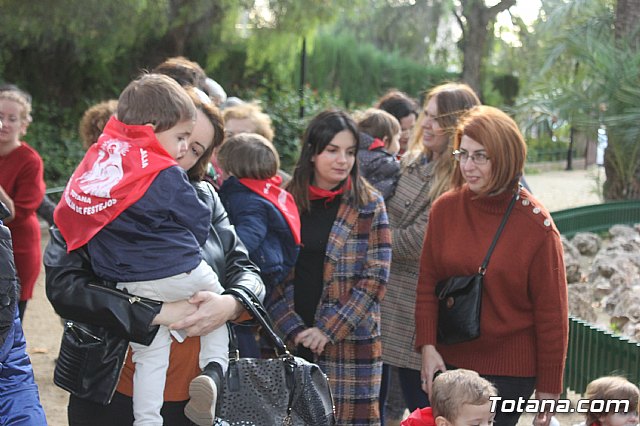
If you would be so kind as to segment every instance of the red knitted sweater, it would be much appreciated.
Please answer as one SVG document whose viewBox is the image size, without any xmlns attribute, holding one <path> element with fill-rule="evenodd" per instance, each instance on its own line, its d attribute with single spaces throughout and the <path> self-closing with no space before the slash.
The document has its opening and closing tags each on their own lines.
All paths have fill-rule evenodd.
<svg viewBox="0 0 640 426">
<path fill-rule="evenodd" d="M 484 280 L 481 320 L 481 336 L 473 341 L 452 345 L 436 345 L 445 362 L 457 367 L 475 370 L 482 374 L 521 377 L 536 377 L 536 387 L 539 392 L 561 393 L 568 335 L 567 289 L 562 245 L 558 231 L 545 208 L 523 188 L 491 258 Z M 450 191 L 439 198 L 432 206 L 421 259 L 421 270 L 417 289 L 416 312 L 416 350 L 425 345 L 435 345 L 438 307 L 434 291 L 437 281 L 453 275 L 469 275 L 475 273 L 481 264 L 513 194 L 507 192 L 491 197 L 477 198 L 466 186 L 458 191 Z"/>
</svg>

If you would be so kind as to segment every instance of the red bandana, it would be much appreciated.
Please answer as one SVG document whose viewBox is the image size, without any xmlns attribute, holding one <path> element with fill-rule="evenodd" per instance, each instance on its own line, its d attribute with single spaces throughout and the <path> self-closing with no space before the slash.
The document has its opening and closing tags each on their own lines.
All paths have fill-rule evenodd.
<svg viewBox="0 0 640 426">
<path fill-rule="evenodd" d="M 384 142 L 380 139 L 379 138 L 375 138 L 367 150 L 372 151 L 379 148 L 384 148 L 385 146 Z"/>
<path fill-rule="evenodd" d="M 97 143 L 91 146 L 69 180 L 61 199 L 54 213 L 55 222 L 67 243 L 67 250 L 71 251 L 84 245 L 105 226 L 115 219 L 122 212 L 141 198 L 160 171 L 177 164 L 160 144 L 150 126 L 140 125 L 127 125 L 112 117 L 106 125 Z"/>
<path fill-rule="evenodd" d="M 279 187 L 282 181 L 281 176 L 275 176 L 269 179 L 255 179 L 243 178 L 238 181 L 252 191 L 271 202 L 283 215 L 292 232 L 296 244 L 299 245 L 301 241 L 300 232 L 300 219 L 298 209 L 291 194 Z"/>
<path fill-rule="evenodd" d="M 436 426 L 435 420 L 433 416 L 431 407 L 427 407 L 425 408 L 419 408 L 415 410 L 410 414 L 408 418 L 401 422 L 400 426 Z"/>
<path fill-rule="evenodd" d="M 309 200 L 313 201 L 314 200 L 326 199 L 325 204 L 332 202 L 336 196 L 343 194 L 345 190 L 350 189 L 351 185 L 351 179 L 352 178 L 348 177 L 346 182 L 339 187 L 338 189 L 334 190 L 327 190 L 311 185 L 310 184 L 308 188 L 309 194 Z"/>
</svg>

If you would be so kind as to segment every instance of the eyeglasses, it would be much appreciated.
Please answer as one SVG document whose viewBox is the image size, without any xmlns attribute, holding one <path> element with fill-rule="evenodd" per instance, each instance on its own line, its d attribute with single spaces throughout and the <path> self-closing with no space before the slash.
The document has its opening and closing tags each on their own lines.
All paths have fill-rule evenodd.
<svg viewBox="0 0 640 426">
<path fill-rule="evenodd" d="M 479 165 L 485 165 L 490 158 L 486 154 L 481 152 L 470 155 L 467 151 L 461 150 L 456 150 L 452 153 L 455 159 L 455 160 L 461 163 L 465 163 L 470 158 L 474 164 Z"/>
</svg>

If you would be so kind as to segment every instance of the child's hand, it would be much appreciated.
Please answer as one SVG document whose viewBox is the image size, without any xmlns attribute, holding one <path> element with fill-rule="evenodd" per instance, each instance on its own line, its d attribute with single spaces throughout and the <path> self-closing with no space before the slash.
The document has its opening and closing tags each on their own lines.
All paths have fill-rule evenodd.
<svg viewBox="0 0 640 426">
<path fill-rule="evenodd" d="M 297 335 L 294 341 L 296 345 L 302 344 L 303 346 L 308 348 L 317 355 L 321 355 L 324 350 L 325 345 L 329 342 L 329 338 L 317 327 L 312 327 L 301 332 Z"/>
</svg>

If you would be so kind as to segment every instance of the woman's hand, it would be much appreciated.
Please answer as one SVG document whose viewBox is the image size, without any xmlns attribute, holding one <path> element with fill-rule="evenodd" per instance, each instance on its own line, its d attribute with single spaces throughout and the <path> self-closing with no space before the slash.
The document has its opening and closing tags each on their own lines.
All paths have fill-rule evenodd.
<svg viewBox="0 0 640 426">
<path fill-rule="evenodd" d="M 225 324 L 228 321 L 234 320 L 242 310 L 240 303 L 231 295 L 221 295 L 208 291 L 199 291 L 188 300 L 188 303 L 197 308 L 194 312 L 169 325 L 171 329 L 178 329 L 185 330 L 188 336 L 200 336 L 205 335 Z"/>
<path fill-rule="evenodd" d="M 325 346 L 329 341 L 329 339 L 320 329 L 316 327 L 312 327 L 305 330 L 299 333 L 294 340 L 295 345 L 299 345 L 300 344 L 309 349 L 317 355 L 321 355 L 324 350 Z"/>
<path fill-rule="evenodd" d="M 422 360 L 421 367 L 421 387 L 424 392 L 429 395 L 431 394 L 433 378 L 436 372 L 439 371 L 443 372 L 446 371 L 446 366 L 441 356 L 433 345 L 423 345 L 421 353 Z"/>
<path fill-rule="evenodd" d="M 550 411 L 545 411 L 537 414 L 534 419 L 533 424 L 536 426 L 548 426 L 554 413 Z M 551 393 L 541 392 L 536 391 L 535 398 L 538 400 L 552 400 L 557 401 L 561 395 Z M 540 404 L 544 407 L 549 407 L 549 404 Z"/>
</svg>

